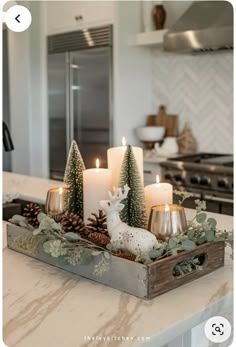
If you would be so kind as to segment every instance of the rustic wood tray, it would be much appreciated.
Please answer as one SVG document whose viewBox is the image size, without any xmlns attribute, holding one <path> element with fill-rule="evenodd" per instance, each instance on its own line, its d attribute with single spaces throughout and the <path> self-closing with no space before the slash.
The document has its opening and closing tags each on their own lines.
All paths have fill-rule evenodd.
<svg viewBox="0 0 236 347">
<path fill-rule="evenodd" d="M 8 248 L 32 257 L 36 259 L 62 269 L 98 282 L 128 293 L 144 299 L 151 299 L 159 295 L 203 276 L 225 265 L 224 260 L 225 247 L 224 242 L 215 242 L 207 243 L 197 247 L 194 251 L 188 252 L 183 252 L 177 255 L 162 259 L 146 265 L 134 262 L 114 256 L 111 257 L 110 266 L 110 270 L 101 277 L 99 277 L 93 274 L 94 265 L 98 263 L 99 257 L 95 257 L 91 263 L 87 265 L 81 265 L 73 266 L 69 264 L 61 263 L 60 259 L 51 257 L 50 255 L 44 253 L 41 247 L 35 256 L 30 255 L 25 251 L 23 251 L 17 247 L 15 240 L 32 235 L 27 229 L 11 224 L 7 225 L 7 240 Z M 172 273 L 175 266 L 179 263 L 191 257 L 195 256 L 204 254 L 205 259 L 201 269 L 179 277 L 174 277 Z"/>
</svg>

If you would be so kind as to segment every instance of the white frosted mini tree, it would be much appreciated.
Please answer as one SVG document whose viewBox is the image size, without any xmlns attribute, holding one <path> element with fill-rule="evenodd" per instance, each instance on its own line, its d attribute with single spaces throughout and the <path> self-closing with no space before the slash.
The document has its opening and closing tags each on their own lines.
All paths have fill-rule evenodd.
<svg viewBox="0 0 236 347">
<path fill-rule="evenodd" d="M 67 188 L 65 195 L 65 205 L 66 211 L 72 212 L 78 215 L 83 219 L 83 171 L 85 170 L 85 166 L 77 144 L 73 139 L 71 146 L 68 156 L 65 172 L 64 179 L 65 184 Z"/>
</svg>

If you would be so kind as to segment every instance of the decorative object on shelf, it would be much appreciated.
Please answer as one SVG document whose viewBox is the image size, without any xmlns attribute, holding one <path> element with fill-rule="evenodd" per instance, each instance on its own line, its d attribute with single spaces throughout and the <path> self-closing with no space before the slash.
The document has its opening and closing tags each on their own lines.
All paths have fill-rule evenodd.
<svg viewBox="0 0 236 347">
<path fill-rule="evenodd" d="M 87 227 L 90 232 L 97 232 L 107 235 L 105 236 L 109 236 L 107 226 L 107 218 L 103 211 L 104 210 L 99 209 L 98 215 L 97 213 L 92 213 L 90 217 L 88 219 L 89 223 L 87 223 Z"/>
<path fill-rule="evenodd" d="M 86 227 L 84 222 L 82 218 L 76 214 L 72 212 L 71 213 L 67 211 L 62 217 L 61 221 L 60 221 L 62 229 L 65 233 L 71 232 L 78 233 L 82 236 L 82 235 L 86 234 Z"/>
<path fill-rule="evenodd" d="M 154 147 L 158 155 L 165 156 L 171 156 L 177 154 L 179 151 L 179 149 L 176 137 L 165 137 L 163 144 L 161 145 L 158 143 L 155 144 Z"/>
<path fill-rule="evenodd" d="M 107 152 L 108 162 L 108 168 L 111 170 L 112 174 L 112 187 L 116 187 L 119 186 L 120 180 L 121 169 L 125 153 L 127 148 L 126 144 L 126 140 L 124 136 L 122 139 L 122 146 L 110 148 Z M 132 147 L 133 151 L 137 164 L 140 176 L 142 183 L 144 182 L 143 171 L 143 149 L 139 147 Z"/>
<path fill-rule="evenodd" d="M 47 193 L 45 209 L 46 209 L 46 213 L 56 221 L 59 222 L 61 219 L 66 209 L 65 204 L 65 193 L 68 189 L 64 187 L 60 187 L 58 188 L 54 188 L 50 189 Z"/>
<path fill-rule="evenodd" d="M 149 221 L 150 212 L 152 207 L 158 205 L 168 204 L 172 204 L 173 202 L 173 187 L 171 184 L 167 183 L 160 183 L 160 179 L 158 174 L 156 177 L 156 183 L 149 185 L 144 188 L 145 198 L 146 213 L 147 217 L 147 221 Z"/>
<path fill-rule="evenodd" d="M 111 190 L 112 184 L 112 175 L 111 170 L 107 169 L 99 168 L 99 158 L 96 161 L 96 168 L 84 170 L 83 174 L 84 186 L 84 222 L 90 217 L 91 213 L 98 211 L 100 206 L 99 201 L 105 199 L 107 195 L 107 191 Z"/>
<path fill-rule="evenodd" d="M 83 197 L 83 171 L 85 170 L 85 166 L 77 144 L 73 139 L 71 146 L 68 157 L 65 172 L 64 181 L 67 188 L 68 188 L 65 195 L 65 209 L 66 211 L 75 213 L 82 218 L 84 214 Z"/>
<path fill-rule="evenodd" d="M 37 217 L 40 212 L 42 212 L 42 210 L 40 206 L 36 203 L 30 203 L 25 206 L 23 216 L 26 217 L 26 222 L 34 227 L 38 227 L 39 225 L 39 223 Z"/>
<path fill-rule="evenodd" d="M 144 228 L 146 225 L 146 215 L 145 204 L 144 191 L 143 184 L 141 180 L 137 164 L 132 147 L 129 145 L 126 150 L 121 170 L 120 183 L 120 187 L 128 186 L 131 190 L 127 194 L 124 204 L 124 208 L 121 210 L 120 215 L 122 221 L 133 227 Z"/>
<path fill-rule="evenodd" d="M 177 135 L 178 117 L 175 115 L 170 115 L 166 114 L 166 108 L 164 105 L 160 105 L 157 115 L 152 115 L 148 116 L 147 123 L 146 125 L 149 126 L 164 126 L 166 130 L 165 133 L 165 137 L 176 137 Z"/>
<path fill-rule="evenodd" d="M 114 195 L 110 191 L 109 194 L 110 200 L 104 200 L 100 202 L 101 205 L 107 215 L 107 219 L 108 231 L 111 238 L 111 250 L 116 250 L 128 251 L 136 255 L 158 248 L 159 245 L 156 239 L 155 235 L 144 229 L 133 227 L 131 227 L 120 220 L 119 213 L 124 208 L 124 204 L 120 202 L 127 198 L 130 189 L 127 184 L 124 186 L 124 190 L 122 193 L 122 188 L 114 188 Z"/>
<path fill-rule="evenodd" d="M 184 207 L 179 205 L 171 204 L 161 205 L 153 206 L 151 210 L 148 229 L 155 234 L 158 239 L 162 239 L 164 240 L 168 238 L 176 236 L 188 229 L 187 228 L 187 222 L 185 214 Z"/>
<path fill-rule="evenodd" d="M 183 130 L 181 134 L 177 139 L 179 147 L 179 152 L 182 154 L 189 154 L 196 153 L 197 151 L 197 142 L 193 134 L 191 129 L 188 124 L 186 122 Z"/>
<path fill-rule="evenodd" d="M 156 30 L 160 30 L 165 28 L 164 27 L 166 20 L 166 11 L 163 5 L 162 4 L 158 4 L 156 5 L 155 5 L 152 11 L 152 15 L 154 24 Z"/>
<path fill-rule="evenodd" d="M 150 149 L 154 148 L 155 143 L 159 141 L 162 141 L 165 133 L 165 128 L 162 126 L 147 126 L 143 127 L 135 128 L 137 136 L 141 142 L 142 141 L 144 144 L 146 149 Z"/>
</svg>

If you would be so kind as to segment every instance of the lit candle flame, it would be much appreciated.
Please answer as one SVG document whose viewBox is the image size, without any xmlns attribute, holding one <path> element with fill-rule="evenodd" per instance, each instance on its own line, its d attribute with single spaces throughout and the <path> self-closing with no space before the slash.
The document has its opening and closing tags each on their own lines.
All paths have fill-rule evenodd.
<svg viewBox="0 0 236 347">
<path fill-rule="evenodd" d="M 122 145 L 125 146 L 126 146 L 126 139 L 123 135 L 122 140 Z"/>
<path fill-rule="evenodd" d="M 166 212 L 170 211 L 170 209 L 169 205 L 165 205 L 165 210 Z"/>
<path fill-rule="evenodd" d="M 63 187 L 59 187 L 59 194 L 61 195 L 63 192 Z"/>
<path fill-rule="evenodd" d="M 156 183 L 160 183 L 160 179 L 159 175 L 156 175 Z"/>
<path fill-rule="evenodd" d="M 100 166 L 100 162 L 98 158 L 96 160 L 96 167 L 98 170 Z"/>
</svg>

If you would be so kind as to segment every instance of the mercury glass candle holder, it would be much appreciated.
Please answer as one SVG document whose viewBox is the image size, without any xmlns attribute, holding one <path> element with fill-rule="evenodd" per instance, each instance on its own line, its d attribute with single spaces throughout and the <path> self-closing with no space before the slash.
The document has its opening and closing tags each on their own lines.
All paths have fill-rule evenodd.
<svg viewBox="0 0 236 347">
<path fill-rule="evenodd" d="M 168 238 L 173 237 L 179 234 L 187 229 L 187 222 L 184 207 L 179 205 L 173 204 L 167 205 L 157 205 L 152 207 L 149 220 L 148 230 L 155 234 L 158 239 L 164 240 Z"/>
<path fill-rule="evenodd" d="M 56 221 L 56 222 L 60 222 L 65 211 L 65 194 L 66 188 L 64 187 L 60 187 L 58 188 L 53 188 L 48 191 L 46 201 L 46 207 L 45 205 L 47 215 L 48 215 Z"/>
</svg>

